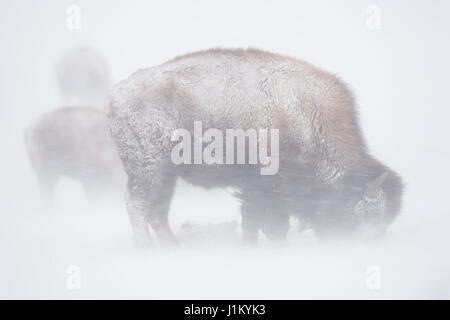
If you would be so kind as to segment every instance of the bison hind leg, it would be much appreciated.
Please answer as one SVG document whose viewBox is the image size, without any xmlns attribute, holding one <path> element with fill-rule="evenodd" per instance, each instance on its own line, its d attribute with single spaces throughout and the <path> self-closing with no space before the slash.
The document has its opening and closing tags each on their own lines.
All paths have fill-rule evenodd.
<svg viewBox="0 0 450 320">
<path fill-rule="evenodd" d="M 127 210 L 135 241 L 136 245 L 141 248 L 145 248 L 151 246 L 151 240 L 147 222 L 146 218 L 146 214 L 147 204 L 143 196 L 139 194 L 142 191 L 138 191 L 139 186 L 135 185 L 132 187 L 129 186 L 133 184 L 129 180 L 127 189 L 125 197 L 126 201 Z"/>
<path fill-rule="evenodd" d="M 162 245 L 172 245 L 177 243 L 169 224 L 168 216 L 171 199 L 175 188 L 176 176 L 172 173 L 160 167 L 153 167 L 150 171 L 146 178 L 138 177 L 140 178 L 129 177 L 126 196 L 127 208 L 136 243 L 138 247 L 148 247 L 151 243 L 149 228 L 149 223 Z"/>
<path fill-rule="evenodd" d="M 177 175 L 170 157 L 172 144 L 171 137 L 173 132 L 172 128 L 176 128 L 174 121 L 156 106 L 147 106 L 135 114 L 130 112 L 125 120 L 113 113 L 110 116 L 110 128 L 112 136 L 116 143 L 123 166 L 128 176 L 128 182 L 126 196 L 127 209 L 137 246 L 148 246 L 151 242 L 149 231 L 149 223 L 154 230 L 162 245 L 174 244 L 176 242 L 168 221 L 168 214 L 171 200 L 174 192 Z"/>
<path fill-rule="evenodd" d="M 160 183 L 158 190 L 154 190 L 154 194 L 151 198 L 150 206 L 147 215 L 147 219 L 150 225 L 155 232 L 162 246 L 169 245 L 175 245 L 178 243 L 169 224 L 169 219 L 168 219 L 171 200 L 174 192 L 176 181 L 176 174 L 166 172 Z"/>
</svg>

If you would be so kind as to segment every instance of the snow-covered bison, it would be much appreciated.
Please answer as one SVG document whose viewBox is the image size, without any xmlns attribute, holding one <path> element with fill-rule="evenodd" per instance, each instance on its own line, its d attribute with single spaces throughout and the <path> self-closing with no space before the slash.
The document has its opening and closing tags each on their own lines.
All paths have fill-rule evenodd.
<svg viewBox="0 0 450 320">
<path fill-rule="evenodd" d="M 25 133 L 26 148 L 33 168 L 36 174 L 42 193 L 47 200 L 51 200 L 52 194 L 57 183 L 62 176 L 66 176 L 81 182 L 83 187 L 90 199 L 101 197 L 113 198 L 123 192 L 123 186 L 126 181 L 126 175 L 124 171 L 114 143 L 110 135 L 106 116 L 103 111 L 88 107 L 62 107 L 44 115 L 28 128 Z"/>
<path fill-rule="evenodd" d="M 168 223 L 168 212 L 177 176 L 191 183 L 209 188 L 231 186 L 235 187 L 237 196 L 243 201 L 241 207 L 243 238 L 255 242 L 260 229 L 271 239 L 284 239 L 288 231 L 290 215 L 294 215 L 309 223 L 319 235 L 354 233 L 369 225 L 380 233 L 392 222 L 401 209 L 402 183 L 397 174 L 369 155 L 359 127 L 355 106 L 350 91 L 338 78 L 303 61 L 254 49 L 239 50 L 213 49 L 177 57 L 159 66 L 138 71 L 117 85 L 107 101 L 110 128 L 128 177 L 127 205 L 132 227 L 138 244 L 146 244 L 150 242 L 148 224 L 152 226 L 162 243 L 173 243 L 175 239 Z M 172 138 L 177 129 L 186 129 L 195 137 L 194 126 L 195 121 L 201 121 L 204 130 L 214 128 L 224 133 L 229 129 L 279 129 L 279 169 L 275 175 L 260 175 L 260 165 L 174 164 L 171 157 L 172 148 L 179 142 Z"/>
</svg>

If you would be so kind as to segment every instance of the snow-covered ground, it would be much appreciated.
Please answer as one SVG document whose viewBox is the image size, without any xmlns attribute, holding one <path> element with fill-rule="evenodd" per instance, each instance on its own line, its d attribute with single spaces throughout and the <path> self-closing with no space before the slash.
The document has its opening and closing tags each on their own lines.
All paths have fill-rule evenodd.
<svg viewBox="0 0 450 320">
<path fill-rule="evenodd" d="M 416 201 L 413 195 L 406 197 L 406 203 L 415 201 L 416 208 L 405 208 L 403 215 L 385 238 L 370 244 L 320 244 L 309 231 L 299 235 L 294 229 L 290 234 L 288 245 L 275 245 L 263 239 L 257 248 L 241 246 L 232 225 L 224 233 L 224 238 L 218 237 L 217 229 L 211 233 L 206 232 L 221 221 L 238 220 L 237 205 L 224 191 L 204 191 L 190 187 L 179 188 L 172 210 L 172 225 L 180 235 L 182 244 L 178 248 L 162 249 L 158 245 L 148 250 L 137 250 L 134 245 L 123 204 L 88 206 L 76 184 L 67 182 L 61 188 L 71 196 L 69 200 L 59 191 L 59 198 L 51 213 L 31 207 L 28 198 L 17 202 L 15 208 L 4 208 L 0 226 L 1 274 L 1 298 L 280 298 L 450 298 L 450 260 L 448 254 L 448 218 L 438 218 L 439 204 L 429 208 L 421 208 L 421 203 L 426 206 L 427 199 Z M 68 267 L 76 265 L 80 271 L 81 288 L 77 290 L 69 290 L 66 283 L 72 279 Z M 195 234 L 182 233 L 181 225 L 187 217 L 200 223 Z M 413 212 L 423 217 L 411 223 Z M 373 284 L 377 275 L 372 272 L 379 272 L 379 286 Z"/>
<path fill-rule="evenodd" d="M 443 1 L 346 1 L 345 7 L 330 1 L 313 1 L 300 4 L 296 1 L 239 2 L 229 1 L 212 4 L 208 0 L 191 3 L 168 1 L 145 6 L 144 2 L 118 1 L 114 4 L 104 1 L 78 1 L 82 14 L 82 30 L 66 30 L 66 4 L 52 1 L 22 1 L 0 4 L 0 151 L 0 298 L 289 298 L 450 298 L 450 212 L 449 203 L 450 164 L 448 77 L 450 73 L 449 20 L 450 3 Z M 239 229 L 232 222 L 239 221 L 238 204 L 225 189 L 206 191 L 189 186 L 180 181 L 171 208 L 171 224 L 180 236 L 181 246 L 165 250 L 157 246 L 148 250 L 136 250 L 122 199 L 113 199 L 105 203 L 89 204 L 79 185 L 71 180 L 61 181 L 52 209 L 41 207 L 37 186 L 23 146 L 23 128 L 39 115 L 61 104 L 54 78 L 55 63 L 60 55 L 80 44 L 88 44 L 100 50 L 108 60 L 117 81 L 139 68 L 160 63 L 178 54 L 214 46 L 237 47 L 253 46 L 302 58 L 337 74 L 351 85 L 359 105 L 363 129 L 372 153 L 399 173 L 406 184 L 403 210 L 386 237 L 374 243 L 319 243 L 310 232 L 299 233 L 292 229 L 286 246 L 275 245 L 263 239 L 258 247 L 246 247 L 239 244 Z M 366 8 L 374 3 L 381 9 L 382 24 L 380 31 L 366 28 Z M 181 227 L 187 221 L 198 226 Z"/>
</svg>

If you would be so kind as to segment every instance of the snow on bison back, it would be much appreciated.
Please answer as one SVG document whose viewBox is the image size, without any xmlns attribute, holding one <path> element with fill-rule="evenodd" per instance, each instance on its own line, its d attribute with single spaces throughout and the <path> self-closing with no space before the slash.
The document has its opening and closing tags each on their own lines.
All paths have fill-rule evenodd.
<svg viewBox="0 0 450 320">
<path fill-rule="evenodd" d="M 369 155 L 362 137 L 352 96 L 347 88 L 338 78 L 303 61 L 254 49 L 240 50 L 212 49 L 175 58 L 159 66 L 138 71 L 117 85 L 107 101 L 111 132 L 128 176 L 127 207 L 136 241 L 141 246 L 150 242 L 148 224 L 152 226 L 162 243 L 174 243 L 175 239 L 168 223 L 168 211 L 177 176 L 191 183 L 209 188 L 233 186 L 242 202 L 241 208 L 243 237 L 248 241 L 256 241 L 260 229 L 273 240 L 284 239 L 289 227 L 289 216 L 294 215 L 309 223 L 319 236 L 350 234 L 358 234 L 362 230 L 372 229 L 378 235 L 393 221 L 401 206 L 402 184 L 397 174 Z M 201 123 L 203 130 L 216 129 L 225 136 L 228 129 L 279 129 L 279 165 L 274 175 L 260 175 L 261 164 L 234 165 L 215 163 L 175 164 L 170 156 L 177 142 L 173 137 L 176 130 L 185 129 L 195 137 L 194 123 Z M 251 145 L 247 142 L 245 149 L 247 161 Z M 226 148 L 223 154 L 224 160 L 227 154 L 237 150 Z"/>
</svg>

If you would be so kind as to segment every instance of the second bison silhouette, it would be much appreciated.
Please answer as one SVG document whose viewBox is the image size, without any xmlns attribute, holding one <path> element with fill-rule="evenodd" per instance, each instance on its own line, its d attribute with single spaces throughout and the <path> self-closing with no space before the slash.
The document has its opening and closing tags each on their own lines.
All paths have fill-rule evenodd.
<svg viewBox="0 0 450 320">
<path fill-rule="evenodd" d="M 106 115 L 103 111 L 88 107 L 62 107 L 44 115 L 27 129 L 25 136 L 26 147 L 42 193 L 47 200 L 51 200 L 55 188 L 61 177 L 65 176 L 79 181 L 90 199 L 105 198 L 110 200 L 123 195 L 123 184 L 127 181 L 113 141 L 109 132 Z"/>
<path fill-rule="evenodd" d="M 110 128 L 129 180 L 127 202 L 129 216 L 138 245 L 150 242 L 148 224 L 152 226 L 162 242 L 175 242 L 168 223 L 168 212 L 177 176 L 204 187 L 234 186 L 242 202 L 241 208 L 243 236 L 247 241 L 256 241 L 260 229 L 271 239 L 284 239 L 289 227 L 289 215 L 296 215 L 309 223 L 319 235 L 354 233 L 369 227 L 378 232 L 383 231 L 394 219 L 400 210 L 402 190 L 401 179 L 391 170 L 369 155 L 360 130 L 352 96 L 344 84 L 334 76 L 302 61 L 254 49 L 240 50 L 215 49 L 179 57 L 159 66 L 138 71 L 117 85 L 108 100 Z M 259 174 L 259 165 L 174 165 L 169 154 L 175 143 L 172 138 L 173 131 L 182 128 L 193 132 L 194 121 L 201 121 L 204 129 L 214 128 L 223 132 L 227 129 L 279 129 L 279 170 L 276 175 L 264 176 Z"/>
</svg>

